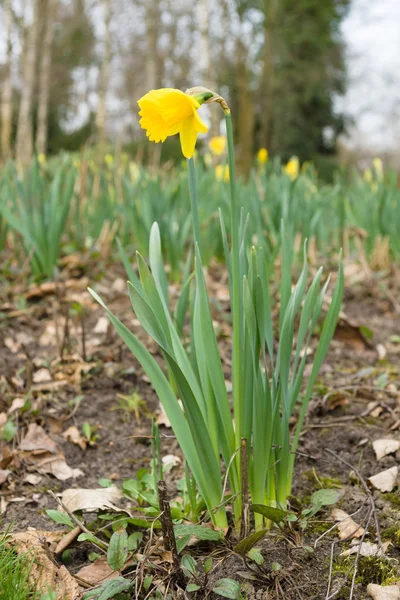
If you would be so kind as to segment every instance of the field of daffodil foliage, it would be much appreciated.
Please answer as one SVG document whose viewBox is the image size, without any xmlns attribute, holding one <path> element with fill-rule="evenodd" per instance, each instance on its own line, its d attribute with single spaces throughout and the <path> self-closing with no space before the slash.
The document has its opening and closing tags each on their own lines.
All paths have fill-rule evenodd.
<svg viewBox="0 0 400 600">
<path fill-rule="evenodd" d="M 5 374 L 0 381 L 6 400 L 0 411 L 1 458 L 0 485 L 7 483 L 11 496 L 15 491 L 14 476 L 23 465 L 29 472 L 23 483 L 36 486 L 44 474 L 64 481 L 85 475 L 80 468 L 71 469 L 56 443 L 61 439 L 91 453 L 107 435 L 114 435 L 95 469 L 93 454 L 90 463 L 101 489 L 64 489 L 61 498 L 50 492 L 64 512 L 48 509 L 45 517 L 69 529 L 53 552 L 62 557 L 74 541 L 93 545 L 87 565 L 74 577 L 65 570 L 62 577 L 70 592 L 52 593 L 61 575 L 50 560 L 47 598 L 179 598 L 180 588 L 203 599 L 211 594 L 239 600 L 243 590 L 236 577 L 209 577 L 215 566 L 211 555 L 198 563 L 188 552 L 192 538 L 222 545 L 221 565 L 229 555 L 258 565 L 248 578 L 265 591 L 279 577 L 261 569 L 265 559 L 255 544 L 277 530 L 290 547 L 299 548 L 314 516 L 346 495 L 333 477 L 326 486 L 313 467 L 312 474 L 319 486 L 306 502 L 292 496 L 300 481 L 296 468 L 298 459 L 316 461 L 327 451 L 353 473 L 367 495 L 357 513 L 370 505 L 360 549 L 373 514 L 377 534 L 376 561 L 386 549 L 381 542 L 373 496 L 358 469 L 332 450 L 317 448 L 317 457 L 305 451 L 304 429 L 317 386 L 323 396 L 317 402 L 320 412 L 350 405 L 340 390 L 357 388 L 357 378 L 374 377 L 368 389 L 388 395 L 353 418 L 391 413 L 390 431 L 395 431 L 398 391 L 387 374 L 359 368 L 349 384 L 341 386 L 333 379 L 333 392 L 320 382 L 321 373 L 335 370 L 324 362 L 330 356 L 336 369 L 343 350 L 331 355 L 331 343 L 338 331 L 358 349 L 372 348 L 370 328 L 351 324 L 342 310 L 346 274 L 361 271 L 371 294 L 372 283 L 390 277 L 400 258 L 400 191 L 395 172 L 385 172 L 378 158 L 365 173 L 338 171 L 332 184 L 322 181 L 312 163 L 301 164 L 294 156 L 286 164 L 259 148 L 249 179 L 236 177 L 235 149 L 230 110 L 224 98 L 202 87 L 181 92 L 170 88 L 151 91 L 139 100 L 141 124 L 150 142 L 159 143 L 179 133 L 183 164 L 147 166 L 125 153 L 87 149 L 78 156 L 38 157 L 24 170 L 10 161 L 0 172 L 1 323 L 5 330 Z M 197 111 L 204 102 L 224 112 L 226 133 L 200 145 L 197 138 L 208 131 Z M 134 476 L 115 486 L 126 466 L 129 438 L 150 442 L 134 459 L 142 465 Z M 104 421 L 94 426 L 89 422 L 63 430 L 63 423 L 74 418 L 89 390 L 93 391 L 87 415 Z M 118 393 L 118 406 L 129 418 L 113 422 L 105 386 L 122 391 L 133 381 L 136 387 L 132 393 Z M 384 310 L 399 311 L 399 304 L 387 285 Z M 369 482 L 378 490 L 389 493 L 398 484 L 392 467 L 391 484 Z M 156 559 L 153 533 L 162 530 L 164 552 Z M 326 599 L 332 596 L 334 541 L 331 551 Z M 143 392 L 156 397 L 160 412 L 148 412 Z M 341 541 L 347 538 L 340 526 L 350 515 L 335 508 Z M 386 456 L 400 449 L 397 440 L 383 439 Z M 42 542 L 28 537 L 22 543 L 43 554 Z M 88 324 L 95 312 L 98 319 L 92 331 L 105 339 L 88 336 Z M 138 433 L 141 410 L 152 424 Z M 381 342 L 376 348 L 380 362 L 384 360 L 388 350 Z M 85 523 L 85 512 L 101 511 L 96 519 Z M 162 446 L 171 441 L 174 454 L 162 455 Z M 97 475 L 104 462 L 118 470 Z M 395 572 L 392 567 L 378 581 L 392 581 Z M 182 479 L 170 478 L 171 470 L 180 465 Z M 349 567 L 354 589 L 358 564 Z M 114 451 L 119 450 L 117 467 L 108 459 Z M 126 368 L 124 354 L 130 351 L 133 366 Z M 388 343 L 398 344 L 400 336 L 392 332 Z M 170 504 L 166 490 L 167 482 L 175 495 Z M 361 528 L 353 521 L 350 538 Z M 160 434 L 161 426 L 171 430 L 171 435 Z M 3 514 L 11 501 L 0 504 Z"/>
<path fill-rule="evenodd" d="M 4 253 L 3 270 L 17 270 L 28 261 L 33 278 L 53 278 L 62 266 L 62 258 L 73 252 L 116 254 L 118 238 L 129 255 L 137 250 L 147 257 L 151 225 L 156 221 L 160 228 L 163 252 L 171 280 L 179 281 L 192 242 L 192 230 L 186 165 L 179 166 L 163 165 L 157 170 L 147 168 L 124 153 L 108 153 L 99 158 L 94 152 L 79 156 L 39 157 L 22 173 L 10 162 L 0 170 L 0 251 Z M 261 245 L 271 260 L 280 252 L 280 222 L 284 219 L 287 232 L 291 236 L 296 253 L 300 252 L 304 240 L 308 239 L 313 256 L 328 257 L 342 247 L 345 255 L 366 261 L 374 269 L 383 269 L 400 258 L 400 191 L 397 186 L 397 175 L 393 172 L 383 172 L 379 159 L 365 172 L 337 173 L 334 184 L 323 183 L 311 163 L 299 164 L 295 157 L 283 165 L 278 159 L 268 160 L 266 149 L 261 149 L 255 157 L 253 170 L 248 181 L 238 180 L 236 187 L 238 203 L 243 209 L 243 218 L 248 215 L 247 238 L 249 244 Z M 214 259 L 223 261 L 223 243 L 220 232 L 219 210 L 226 217 L 229 211 L 229 174 L 225 141 L 224 137 L 211 139 L 209 147 L 194 156 L 196 172 L 200 229 L 204 265 Z M 225 219 L 227 234 L 230 235 L 230 223 Z"/>
</svg>

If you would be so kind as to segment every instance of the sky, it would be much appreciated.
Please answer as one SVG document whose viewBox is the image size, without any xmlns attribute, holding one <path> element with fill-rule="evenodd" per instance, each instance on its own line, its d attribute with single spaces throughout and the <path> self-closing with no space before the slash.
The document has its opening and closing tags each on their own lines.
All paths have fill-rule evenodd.
<svg viewBox="0 0 400 600">
<path fill-rule="evenodd" d="M 349 129 L 348 142 L 353 147 L 367 147 L 379 151 L 398 149 L 400 145 L 400 0 L 353 0 L 349 14 L 343 24 L 343 34 L 346 44 L 346 49 L 349 85 L 345 98 L 337 104 L 343 105 L 347 114 L 354 119 L 354 125 Z"/>
</svg>

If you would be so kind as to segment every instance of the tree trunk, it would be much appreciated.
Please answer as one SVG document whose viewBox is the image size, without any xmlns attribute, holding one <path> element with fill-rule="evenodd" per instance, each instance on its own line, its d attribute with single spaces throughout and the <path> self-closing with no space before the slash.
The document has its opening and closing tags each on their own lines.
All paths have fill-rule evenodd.
<svg viewBox="0 0 400 600">
<path fill-rule="evenodd" d="M 158 4 L 159 0 L 147 0 L 146 19 L 146 28 L 147 50 L 145 66 L 146 72 L 146 92 L 160 87 L 161 83 L 159 80 L 158 63 L 158 43 L 160 23 L 161 16 Z M 151 144 L 148 148 L 149 165 L 156 169 L 160 162 L 162 144 Z"/>
<path fill-rule="evenodd" d="M 146 91 L 152 90 L 158 87 L 157 74 L 158 36 L 159 30 L 159 22 L 160 18 L 158 6 L 157 7 L 158 0 L 147 0 L 146 19 L 147 54 L 146 55 Z"/>
<path fill-rule="evenodd" d="M 12 110 L 12 73 L 11 69 L 12 61 L 12 0 L 6 0 L 4 5 L 5 19 L 5 25 L 7 38 L 7 55 L 3 83 L 3 90 L 1 112 L 1 144 L 2 156 L 4 160 L 8 159 L 11 153 Z"/>
<path fill-rule="evenodd" d="M 22 77 L 22 87 L 17 129 L 16 148 L 16 160 L 20 165 L 24 165 L 31 159 L 33 152 L 32 117 L 31 113 L 36 71 L 37 39 L 38 34 L 39 10 L 39 1 L 34 1 L 33 21 L 26 31 L 23 54 L 22 63 L 23 72 Z"/>
<path fill-rule="evenodd" d="M 37 134 L 36 141 L 37 151 L 42 154 L 46 154 L 47 148 L 48 116 L 48 112 L 50 89 L 51 70 L 52 48 L 54 31 L 53 22 L 56 6 L 56 0 L 44 0 L 41 18 L 44 20 L 44 35 L 42 45 L 42 49 L 39 80 L 38 105 L 37 128 Z"/>
<path fill-rule="evenodd" d="M 103 56 L 100 71 L 98 93 L 97 123 L 98 142 L 100 146 L 104 146 L 105 138 L 106 112 L 106 96 L 109 79 L 109 75 L 111 60 L 111 33 L 110 29 L 111 17 L 111 0 L 104 0 L 104 10 L 105 14 L 104 19 L 105 32 L 104 37 L 104 43 Z"/>
<path fill-rule="evenodd" d="M 273 110 L 275 98 L 275 87 L 276 83 L 275 78 L 274 55 L 276 51 L 274 48 L 274 32 L 276 32 L 277 22 L 277 13 L 278 9 L 276 0 L 264 0 L 264 49 L 263 72 L 261 82 L 262 87 L 261 92 L 262 104 L 260 142 L 260 146 L 273 150 L 272 135 Z"/>
<path fill-rule="evenodd" d="M 238 166 L 240 173 L 246 177 L 249 175 L 251 169 L 253 153 L 254 112 L 254 101 L 250 90 L 249 81 L 249 76 L 246 64 L 246 49 L 240 36 L 237 40 L 237 79 L 238 101 L 238 133 L 239 149 Z"/>
</svg>

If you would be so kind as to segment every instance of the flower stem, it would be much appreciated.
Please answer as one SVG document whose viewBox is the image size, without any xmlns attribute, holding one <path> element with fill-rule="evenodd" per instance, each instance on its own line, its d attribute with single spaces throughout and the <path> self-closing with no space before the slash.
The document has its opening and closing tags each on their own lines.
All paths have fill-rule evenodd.
<svg viewBox="0 0 400 600">
<path fill-rule="evenodd" d="M 231 207 L 231 245 L 232 267 L 232 291 L 231 308 L 233 319 L 233 400 L 235 424 L 235 446 L 239 448 L 241 443 L 242 399 L 242 378 L 241 349 L 241 305 L 240 282 L 239 236 L 239 225 L 237 200 L 236 196 L 235 173 L 234 151 L 232 125 L 230 111 L 225 111 L 226 126 L 227 132 L 229 176 Z M 236 523 L 240 515 L 241 507 L 241 496 L 240 494 L 235 502 L 235 516 Z M 240 461 L 238 456 L 237 467 L 240 482 Z"/>
<path fill-rule="evenodd" d="M 193 158 L 189 158 L 191 159 L 187 159 L 188 171 L 188 181 L 190 200 L 191 204 L 192 216 L 193 231 L 195 246 L 198 245 L 199 251 L 201 257 L 200 235 L 200 231 L 198 209 L 197 191 L 196 180 L 196 176 L 194 162 Z"/>
</svg>

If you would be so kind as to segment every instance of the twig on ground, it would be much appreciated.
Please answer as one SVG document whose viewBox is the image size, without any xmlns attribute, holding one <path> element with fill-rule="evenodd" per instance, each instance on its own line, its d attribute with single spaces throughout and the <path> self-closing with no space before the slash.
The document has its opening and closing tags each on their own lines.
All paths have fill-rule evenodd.
<svg viewBox="0 0 400 600">
<path fill-rule="evenodd" d="M 171 552 L 174 567 L 178 583 L 184 585 L 184 577 L 180 565 L 180 561 L 177 549 L 170 507 L 169 501 L 167 497 L 167 488 L 164 480 L 159 480 L 158 485 L 157 483 L 159 504 L 161 512 L 159 517 L 161 522 L 164 544 L 165 549 Z"/>
<path fill-rule="evenodd" d="M 371 509 L 374 519 L 379 548 L 384 555 L 384 550 L 381 539 L 379 525 L 376 512 L 376 508 L 374 499 L 372 494 L 365 480 L 361 474 L 358 468 L 355 467 L 342 458 L 340 456 L 330 449 L 326 448 L 325 451 L 330 454 L 353 471 L 357 476 L 359 478 L 360 482 L 366 493 L 370 503 Z"/>
<path fill-rule="evenodd" d="M 107 543 L 100 540 L 91 532 L 87 529 L 83 523 L 72 513 L 56 495 L 52 490 L 49 490 L 50 495 L 54 498 L 59 505 L 68 515 L 72 520 L 80 529 L 84 533 L 90 535 L 92 541 L 101 551 L 106 552 L 108 545 Z"/>
<path fill-rule="evenodd" d="M 360 555 L 362 544 L 365 538 L 365 536 L 368 530 L 369 525 L 372 515 L 372 510 L 370 510 L 368 518 L 367 523 L 362 536 L 360 540 L 354 564 L 354 570 L 352 580 L 350 593 L 349 600 L 352 600 L 353 596 L 354 589 L 356 576 L 357 572 L 358 563 Z"/>
</svg>

